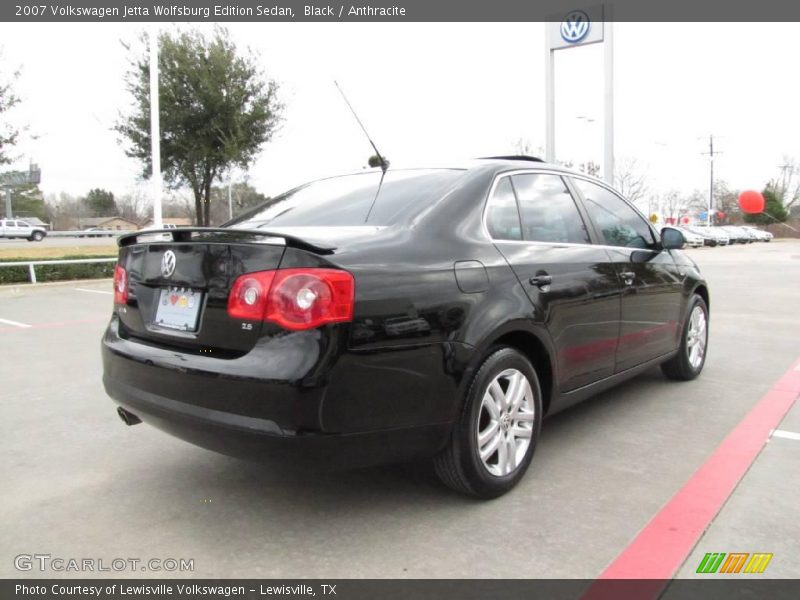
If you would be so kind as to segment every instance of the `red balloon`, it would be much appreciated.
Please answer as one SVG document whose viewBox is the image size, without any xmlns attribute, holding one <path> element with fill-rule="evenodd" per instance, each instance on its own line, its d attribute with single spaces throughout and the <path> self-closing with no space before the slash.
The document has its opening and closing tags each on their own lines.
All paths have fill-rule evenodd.
<svg viewBox="0 0 800 600">
<path fill-rule="evenodd" d="M 765 202 L 764 197 L 760 192 L 752 190 L 748 190 L 742 192 L 739 196 L 739 205 L 742 211 L 749 214 L 758 214 L 764 212 Z"/>
<path fill-rule="evenodd" d="M 722 211 L 718 211 L 717 214 L 718 217 L 722 219 L 723 219 L 726 217 L 726 213 Z"/>
<path fill-rule="evenodd" d="M 684 217 L 683 216 L 682 221 L 684 224 L 688 224 L 690 222 L 690 218 L 688 217 Z"/>
</svg>

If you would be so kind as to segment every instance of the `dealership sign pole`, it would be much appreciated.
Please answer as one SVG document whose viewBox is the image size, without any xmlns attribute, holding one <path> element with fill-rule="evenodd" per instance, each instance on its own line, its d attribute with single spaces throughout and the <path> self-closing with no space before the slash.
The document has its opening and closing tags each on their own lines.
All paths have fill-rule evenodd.
<svg viewBox="0 0 800 600">
<path fill-rule="evenodd" d="M 587 8 L 553 16 L 546 24 L 546 159 L 550 162 L 555 162 L 555 54 L 557 50 L 597 43 L 604 43 L 604 178 L 609 184 L 613 183 L 614 164 L 613 137 L 613 57 L 612 24 L 609 19 L 609 8 L 605 5 L 597 5 Z"/>
</svg>

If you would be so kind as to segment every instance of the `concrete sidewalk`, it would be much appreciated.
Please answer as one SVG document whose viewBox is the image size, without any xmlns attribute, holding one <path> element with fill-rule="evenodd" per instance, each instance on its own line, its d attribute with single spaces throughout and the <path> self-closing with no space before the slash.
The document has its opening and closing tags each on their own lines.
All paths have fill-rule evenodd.
<svg viewBox="0 0 800 600">
<path fill-rule="evenodd" d="M 678 572 L 678 578 L 740 577 L 759 577 L 751 574 L 705 574 L 696 572 L 706 553 L 773 553 L 772 558 L 761 576 L 772 578 L 798 578 L 800 574 L 800 403 L 796 402 L 783 420 L 758 457 Z M 794 434 L 797 439 L 790 439 L 786 434 Z"/>
</svg>

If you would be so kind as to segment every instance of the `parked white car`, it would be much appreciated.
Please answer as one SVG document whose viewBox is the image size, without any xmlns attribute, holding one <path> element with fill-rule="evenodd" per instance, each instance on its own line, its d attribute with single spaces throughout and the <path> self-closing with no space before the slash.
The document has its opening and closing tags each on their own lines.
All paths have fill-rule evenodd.
<svg viewBox="0 0 800 600">
<path fill-rule="evenodd" d="M 750 226 L 742 226 L 749 232 L 759 241 L 768 242 L 773 239 L 773 234 L 767 231 L 762 230 L 758 228 Z"/>
<path fill-rule="evenodd" d="M 710 227 L 703 225 L 693 225 L 686 228 L 692 232 L 704 238 L 705 245 L 714 247 L 715 246 L 724 246 L 729 244 L 730 240 L 729 235 L 717 227 Z"/>
<path fill-rule="evenodd" d="M 0 237 L 5 238 L 24 238 L 30 241 L 41 241 L 46 237 L 47 233 L 45 228 L 31 225 L 26 221 L 18 219 L 2 219 L 0 222 Z"/>
<path fill-rule="evenodd" d="M 673 227 L 678 230 L 682 233 L 685 240 L 685 247 L 700 247 L 704 246 L 705 242 L 703 237 L 693 232 L 688 229 L 680 227 Z"/>
</svg>

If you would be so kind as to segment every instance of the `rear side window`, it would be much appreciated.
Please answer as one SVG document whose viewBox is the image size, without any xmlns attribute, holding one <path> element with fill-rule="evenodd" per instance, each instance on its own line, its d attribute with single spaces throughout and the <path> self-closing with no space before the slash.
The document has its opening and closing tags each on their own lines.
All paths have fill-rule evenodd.
<svg viewBox="0 0 800 600">
<path fill-rule="evenodd" d="M 642 216 L 617 195 L 601 186 L 582 179 L 572 179 L 584 198 L 584 204 L 591 220 L 607 245 L 637 248 L 650 248 L 655 242 L 651 229 Z"/>
<path fill-rule="evenodd" d="M 532 241 L 581 244 L 590 242 L 589 235 L 575 203 L 562 178 L 556 175 L 531 173 L 511 176 L 519 204 L 523 231 L 523 239 Z"/>
<path fill-rule="evenodd" d="M 268 201 L 225 225 L 237 228 L 256 228 L 314 226 L 354 226 L 367 224 L 379 226 L 391 225 L 411 217 L 442 198 L 463 174 L 463 170 L 449 169 L 387 171 L 381 183 L 381 173 L 371 172 L 320 180 L 297 188 Z"/>
<path fill-rule="evenodd" d="M 503 177 L 498 182 L 488 202 L 486 212 L 486 223 L 490 236 L 496 240 L 522 240 L 522 231 L 517 203 L 509 177 Z"/>
</svg>

